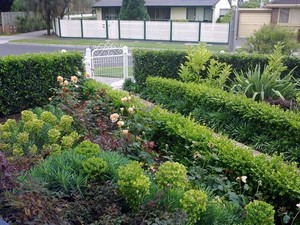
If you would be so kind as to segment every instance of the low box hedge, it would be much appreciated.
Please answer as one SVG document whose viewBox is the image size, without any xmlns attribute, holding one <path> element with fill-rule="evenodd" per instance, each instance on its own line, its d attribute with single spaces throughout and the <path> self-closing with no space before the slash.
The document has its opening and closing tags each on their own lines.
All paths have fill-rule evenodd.
<svg viewBox="0 0 300 225">
<path fill-rule="evenodd" d="M 278 141 L 282 149 L 275 149 L 275 152 L 280 152 L 285 153 L 287 145 L 300 149 L 300 115 L 289 111 L 284 111 L 276 106 L 272 106 L 263 102 L 256 102 L 244 96 L 226 92 L 220 89 L 209 87 L 203 84 L 185 83 L 172 79 L 168 79 L 156 77 L 151 77 L 147 79 L 144 95 L 148 98 L 160 104 L 164 105 L 168 108 L 179 112 L 185 115 L 189 115 L 191 112 L 196 117 L 197 109 L 201 109 L 209 111 L 211 113 L 216 113 L 228 115 L 235 120 L 235 121 L 226 120 L 228 124 L 235 122 L 237 118 L 239 119 L 240 123 L 248 123 L 247 132 L 250 139 L 256 136 L 263 135 L 269 137 L 269 139 Z M 295 161 L 299 161 L 300 157 L 299 151 L 295 157 L 295 151 L 293 158 Z"/>
<path fill-rule="evenodd" d="M 278 156 L 268 156 L 264 154 L 254 155 L 251 149 L 245 149 L 237 145 L 233 141 L 222 135 L 217 135 L 210 129 L 197 123 L 191 119 L 183 116 L 178 113 L 171 113 L 157 106 L 148 110 L 136 111 L 143 116 L 151 118 L 153 122 L 154 139 L 153 140 L 161 149 L 165 149 L 168 145 L 169 153 L 175 156 L 175 160 L 185 163 L 187 159 L 193 160 L 194 152 L 206 153 L 212 153 L 212 148 L 214 149 L 213 156 L 210 162 L 223 168 L 227 168 L 236 176 L 248 176 L 247 182 L 255 193 L 258 182 L 262 183 L 261 191 L 268 202 L 272 203 L 277 206 L 284 206 L 289 209 L 294 209 L 300 198 L 300 174 L 295 163 L 285 163 L 282 158 Z M 107 89 L 107 93 L 111 98 L 115 107 L 122 107 L 121 97 L 128 96 L 128 93 L 114 90 L 103 84 L 98 84 Z M 138 109 L 140 107 L 145 109 L 145 105 L 142 101 L 135 97 L 134 104 Z"/>
<path fill-rule="evenodd" d="M 160 51 L 152 50 L 134 50 L 133 54 L 134 58 L 134 77 L 136 81 L 139 85 L 144 85 L 146 80 L 148 76 L 157 76 L 167 78 L 179 79 L 178 71 L 179 71 L 180 64 L 186 61 L 187 51 L 165 50 Z M 224 62 L 228 64 L 232 65 L 232 69 L 238 71 L 246 71 L 250 68 L 254 68 L 258 64 L 260 63 L 262 70 L 268 61 L 267 55 L 251 54 L 239 53 L 229 54 L 214 54 L 212 58 L 216 59 L 220 62 Z M 288 73 L 291 70 L 296 67 L 294 71 L 294 78 L 300 78 L 300 57 L 284 57 L 284 63 L 288 68 L 286 72 Z M 230 77 L 233 78 L 234 76 L 233 71 Z"/>
<path fill-rule="evenodd" d="M 27 55 L 0 57 L 0 116 L 16 113 L 26 109 L 43 105 L 48 103 L 48 99 L 52 94 L 52 88 L 57 87 L 56 77 L 59 75 L 68 78 L 73 75 L 76 75 L 78 71 L 82 72 L 84 71 L 83 62 L 83 55 L 79 52 L 70 52 L 64 53 L 56 52 L 58 53 L 26 54 Z"/>
</svg>

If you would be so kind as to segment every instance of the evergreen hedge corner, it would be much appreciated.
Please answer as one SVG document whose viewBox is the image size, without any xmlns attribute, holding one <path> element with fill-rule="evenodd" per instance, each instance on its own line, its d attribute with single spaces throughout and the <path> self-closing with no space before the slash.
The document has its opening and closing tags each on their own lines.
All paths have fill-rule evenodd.
<svg viewBox="0 0 300 225">
<path fill-rule="evenodd" d="M 54 53 L 29 54 L 17 56 L 8 56 L 0 58 L 0 116 L 16 113 L 26 109 L 44 105 L 48 103 L 48 98 L 53 95 L 51 89 L 57 87 L 56 77 L 60 75 L 66 78 L 70 78 L 70 76 L 76 75 L 78 71 L 83 72 L 84 71 L 83 56 L 81 52 L 71 52 L 63 53 L 58 52 Z"/>
</svg>

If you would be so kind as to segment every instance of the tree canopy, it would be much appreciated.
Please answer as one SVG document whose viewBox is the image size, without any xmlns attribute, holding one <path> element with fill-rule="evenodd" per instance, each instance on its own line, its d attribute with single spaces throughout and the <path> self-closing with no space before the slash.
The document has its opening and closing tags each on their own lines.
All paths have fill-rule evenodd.
<svg viewBox="0 0 300 225">
<path fill-rule="evenodd" d="M 147 10 L 145 6 L 145 1 L 143 0 L 122 0 L 122 5 L 120 10 L 119 19 L 124 20 L 148 20 L 149 18 L 149 14 L 148 16 Z"/>
<path fill-rule="evenodd" d="M 12 3 L 13 5 L 13 0 L 1 0 L 0 12 L 9 12 L 11 9 Z"/>
</svg>

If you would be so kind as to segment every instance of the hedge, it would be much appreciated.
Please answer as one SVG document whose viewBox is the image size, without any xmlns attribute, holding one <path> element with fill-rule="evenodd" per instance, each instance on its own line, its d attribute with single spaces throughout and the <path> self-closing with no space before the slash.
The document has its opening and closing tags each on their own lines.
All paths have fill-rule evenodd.
<svg viewBox="0 0 300 225">
<path fill-rule="evenodd" d="M 211 163 L 222 168 L 228 168 L 228 171 L 232 171 L 232 175 L 239 176 L 244 175 L 248 177 L 247 182 L 254 192 L 260 180 L 263 186 L 260 189 L 267 201 L 279 206 L 284 206 L 290 209 L 294 209 L 300 198 L 300 176 L 295 163 L 285 163 L 282 158 L 278 156 L 268 156 L 264 154 L 254 155 L 251 149 L 245 149 L 236 145 L 233 141 L 222 135 L 217 135 L 210 129 L 197 123 L 189 118 L 184 117 L 177 113 L 171 113 L 157 106 L 150 110 L 138 111 L 142 116 L 151 118 L 154 124 L 153 127 L 155 133 L 153 141 L 158 145 L 160 149 L 165 149 L 165 146 L 168 145 L 169 153 L 175 156 L 174 160 L 183 162 L 186 162 L 185 158 L 192 160 L 195 151 L 205 154 L 212 154 Z M 107 89 L 107 94 L 111 97 L 113 102 L 116 107 L 122 107 L 121 98 L 129 95 L 125 92 L 117 91 L 112 89 L 105 85 L 99 84 Z M 140 99 L 136 98 L 134 100 L 136 108 L 146 108 Z"/>
<path fill-rule="evenodd" d="M 56 77 L 60 75 L 64 77 L 69 77 L 78 73 L 78 71 L 83 72 L 84 69 L 83 64 L 83 55 L 79 52 L 72 52 L 62 53 L 58 52 L 56 53 L 31 54 L 16 56 L 9 56 L 0 58 L 0 116 L 17 113 L 25 109 L 44 105 L 48 103 L 48 99 L 52 94 L 51 88 L 57 87 Z"/>
<path fill-rule="evenodd" d="M 226 92 L 220 89 L 209 87 L 203 84 L 185 83 L 173 79 L 169 79 L 154 77 L 149 77 L 146 82 L 146 88 L 143 93 L 150 99 L 158 103 L 163 104 L 169 109 L 175 110 L 185 115 L 192 113 L 197 117 L 197 109 L 203 109 L 204 114 L 206 110 L 211 113 L 219 113 L 219 115 L 228 115 L 232 118 L 226 121 L 228 126 L 238 118 L 241 123 L 247 123 L 249 139 L 259 135 L 267 136 L 270 140 L 279 141 L 281 149 L 275 149 L 275 151 L 285 153 L 289 146 L 293 146 L 295 150 L 300 148 L 300 115 L 289 111 L 284 111 L 276 106 L 272 106 L 263 102 L 256 102 L 244 96 Z M 297 155 L 292 157 L 294 161 L 299 161 L 300 157 L 300 152 L 298 151 Z M 296 154 L 294 152 L 290 154 Z"/>
<path fill-rule="evenodd" d="M 187 51 L 165 50 L 161 51 L 149 50 L 134 50 L 133 54 L 134 58 L 134 77 L 137 83 L 143 86 L 148 76 L 157 76 L 167 78 L 179 79 L 178 73 L 180 64 L 185 62 L 185 56 L 187 56 Z M 254 68 L 256 64 L 261 64 L 261 69 L 267 64 L 268 60 L 266 55 L 251 54 L 239 53 L 229 54 L 214 54 L 213 58 L 226 63 L 232 65 L 233 70 L 240 71 L 246 71 L 250 68 Z M 288 67 L 287 72 L 291 70 L 296 67 L 294 74 L 294 78 L 300 78 L 300 58 L 294 57 L 285 57 L 284 60 L 284 64 Z M 233 71 L 230 77 L 233 78 L 234 76 Z"/>
</svg>

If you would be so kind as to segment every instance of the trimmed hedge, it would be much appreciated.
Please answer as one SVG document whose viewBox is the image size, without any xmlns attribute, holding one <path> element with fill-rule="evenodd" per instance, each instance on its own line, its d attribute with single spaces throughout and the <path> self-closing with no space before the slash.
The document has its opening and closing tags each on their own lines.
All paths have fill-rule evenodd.
<svg viewBox="0 0 300 225">
<path fill-rule="evenodd" d="M 160 149 L 165 149 L 167 144 L 170 154 L 175 156 L 174 160 L 183 162 L 187 162 L 183 158 L 193 159 L 193 155 L 196 151 L 202 154 L 212 154 L 210 164 L 224 168 L 228 168 L 228 171 L 232 171 L 232 176 L 248 176 L 247 182 L 254 192 L 259 181 L 263 182 L 260 190 L 267 199 L 267 201 L 272 203 L 277 206 L 284 206 L 288 209 L 294 209 L 300 198 L 300 176 L 295 163 L 285 163 L 282 158 L 278 156 L 268 156 L 264 154 L 254 155 L 252 149 L 245 149 L 236 145 L 233 141 L 222 135 L 216 135 L 213 131 L 206 127 L 198 124 L 189 118 L 186 118 L 177 113 L 171 113 L 158 107 L 155 107 L 150 110 L 140 111 L 136 111 L 146 117 L 150 117 L 154 123 L 153 127 L 155 134 L 155 139 L 153 139 Z M 113 102 L 116 107 L 122 107 L 121 97 L 128 96 L 128 93 L 114 90 L 103 84 L 98 84 L 107 89 L 107 94 L 111 97 Z M 134 98 L 136 108 L 145 108 L 141 100 Z"/>
<path fill-rule="evenodd" d="M 178 73 L 180 64 L 186 62 L 185 56 L 187 56 L 187 51 L 166 50 L 162 51 L 148 50 L 134 50 L 133 54 L 134 58 L 134 77 L 137 83 L 143 86 L 148 76 L 157 76 L 167 78 L 180 79 Z M 268 60 L 266 55 L 251 54 L 237 53 L 232 54 L 214 54 L 212 58 L 216 59 L 220 62 L 224 62 L 228 64 L 232 65 L 232 69 L 238 71 L 246 71 L 250 68 L 255 68 L 256 64 L 260 64 L 262 69 L 267 64 Z M 294 68 L 297 67 L 294 72 L 294 78 L 300 78 L 300 58 L 294 57 L 284 57 L 284 63 L 288 68 L 287 73 Z M 233 71 L 230 77 L 233 78 L 234 76 Z"/>
<path fill-rule="evenodd" d="M 197 110 L 202 111 L 207 111 L 210 113 L 218 113 L 221 115 L 229 115 L 232 119 L 220 118 L 226 121 L 228 126 L 238 119 L 240 123 L 247 123 L 247 131 L 249 139 L 262 135 L 269 137 L 270 140 L 278 141 L 281 148 L 274 151 L 285 153 L 289 146 L 293 146 L 295 150 L 300 148 L 300 115 L 289 111 L 284 111 L 276 106 L 272 106 L 263 102 L 256 102 L 244 96 L 226 92 L 220 89 L 209 87 L 203 84 L 185 83 L 173 79 L 157 78 L 151 77 L 147 79 L 146 88 L 143 93 L 150 99 L 158 103 L 163 104 L 169 109 L 175 110 L 185 115 L 192 113 L 196 117 L 202 117 L 197 115 Z M 293 160 L 300 161 L 300 155 L 298 150 L 298 155 L 294 156 Z M 249 141 L 252 145 L 256 144 Z"/>
<path fill-rule="evenodd" d="M 73 75 L 76 75 L 78 71 L 83 72 L 84 70 L 82 53 L 78 52 L 72 52 L 62 53 L 58 52 L 56 53 L 30 54 L 18 56 L 9 56 L 0 58 L 0 116 L 6 115 L 19 112 L 25 109 L 44 105 L 48 103 L 48 99 L 52 94 L 51 88 L 57 87 L 56 77 L 59 75 L 68 78 Z"/>
</svg>

